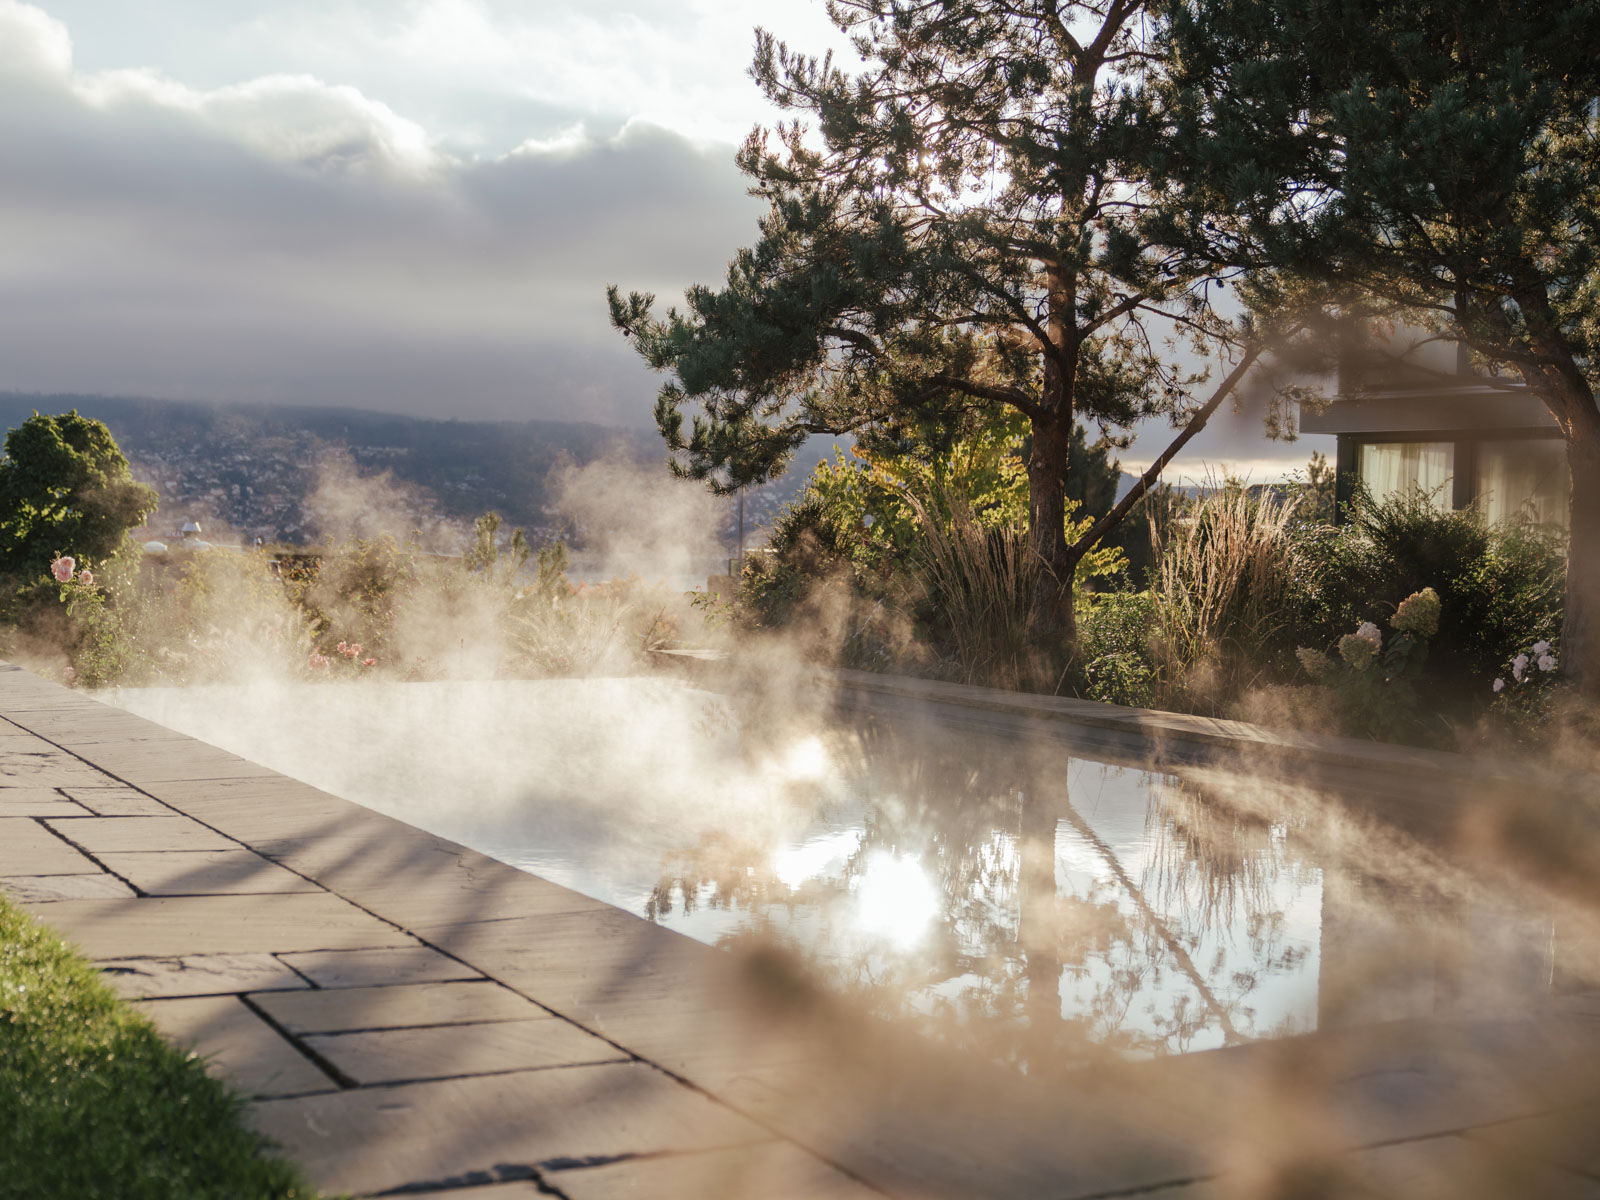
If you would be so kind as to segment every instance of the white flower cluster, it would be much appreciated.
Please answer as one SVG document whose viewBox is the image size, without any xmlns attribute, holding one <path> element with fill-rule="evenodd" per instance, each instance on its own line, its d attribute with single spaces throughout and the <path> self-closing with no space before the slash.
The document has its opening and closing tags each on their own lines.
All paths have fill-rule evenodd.
<svg viewBox="0 0 1600 1200">
<path fill-rule="evenodd" d="M 1528 652 L 1520 653 L 1511 660 L 1511 676 L 1516 683 L 1521 684 L 1525 679 L 1530 665 L 1536 666 L 1540 672 L 1547 673 L 1554 672 L 1559 665 L 1556 657 L 1551 653 L 1552 647 L 1548 641 L 1542 640 L 1533 644 Z M 1492 691 L 1497 694 L 1503 692 L 1507 685 L 1505 677 L 1497 677 L 1492 684 Z"/>
</svg>

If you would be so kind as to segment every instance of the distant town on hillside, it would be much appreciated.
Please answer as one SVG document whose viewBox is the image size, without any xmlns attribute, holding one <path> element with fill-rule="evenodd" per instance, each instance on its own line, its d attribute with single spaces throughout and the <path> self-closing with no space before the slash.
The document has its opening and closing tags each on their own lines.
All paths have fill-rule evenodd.
<svg viewBox="0 0 1600 1200">
<path fill-rule="evenodd" d="M 72 409 L 105 422 L 130 461 L 136 478 L 157 488 L 161 505 L 150 526 L 153 534 L 176 532 L 188 521 L 241 540 L 295 545 L 318 538 L 317 516 L 306 509 L 320 469 L 329 456 L 346 455 L 360 475 L 391 474 L 413 497 L 418 528 L 468 524 L 487 510 L 498 511 L 509 526 L 522 526 L 534 540 L 573 534 L 569 518 L 551 505 L 550 473 L 565 461 L 581 465 L 609 455 L 646 466 L 664 461 L 663 445 L 653 430 L 547 420 L 519 422 L 440 421 L 354 409 L 208 403 L 90 395 L 0 392 L 0 422 L 10 430 L 34 412 L 59 413 Z M 786 476 L 746 493 L 746 529 L 769 526 L 828 448 L 825 442 L 798 457 Z M 736 537 L 736 511 L 730 500 L 723 534 L 730 547 Z"/>
</svg>

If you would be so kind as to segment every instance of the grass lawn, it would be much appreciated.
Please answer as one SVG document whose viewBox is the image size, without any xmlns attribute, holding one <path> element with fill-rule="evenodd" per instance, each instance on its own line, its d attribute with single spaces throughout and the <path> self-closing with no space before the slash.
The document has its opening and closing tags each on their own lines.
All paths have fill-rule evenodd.
<svg viewBox="0 0 1600 1200">
<path fill-rule="evenodd" d="M 240 1099 L 205 1074 L 201 1061 L 165 1043 L 146 1019 L 120 1000 L 91 967 L 56 936 L 0 896 L 0 1196 L 45 1200 L 202 1200 L 283 1200 L 315 1196 L 292 1165 L 270 1155 L 262 1139 L 240 1124 Z"/>
</svg>

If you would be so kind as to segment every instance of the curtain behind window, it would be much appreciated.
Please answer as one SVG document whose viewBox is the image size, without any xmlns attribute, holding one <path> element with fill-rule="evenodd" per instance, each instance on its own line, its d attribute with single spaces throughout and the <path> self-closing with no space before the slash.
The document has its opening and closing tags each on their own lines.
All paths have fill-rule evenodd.
<svg viewBox="0 0 1600 1200">
<path fill-rule="evenodd" d="M 1569 516 L 1569 471 L 1563 442 L 1556 439 L 1531 439 L 1482 443 L 1479 449 L 1475 484 L 1478 501 L 1489 522 L 1513 520 L 1552 525 L 1566 529 Z"/>
<path fill-rule="evenodd" d="M 1415 443 L 1367 443 L 1360 446 L 1358 473 L 1374 499 L 1381 502 L 1396 494 L 1419 488 L 1427 495 L 1434 506 L 1442 511 L 1452 508 L 1451 484 L 1454 472 L 1454 444 L 1450 442 L 1419 442 Z"/>
</svg>

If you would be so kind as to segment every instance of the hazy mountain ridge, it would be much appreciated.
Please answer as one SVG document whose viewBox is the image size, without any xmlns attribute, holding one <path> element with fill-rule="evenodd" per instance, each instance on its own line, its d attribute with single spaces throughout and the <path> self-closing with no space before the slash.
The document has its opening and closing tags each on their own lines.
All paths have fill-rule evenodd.
<svg viewBox="0 0 1600 1200">
<path fill-rule="evenodd" d="M 604 457 L 665 472 L 665 451 L 655 430 L 541 419 L 520 422 L 440 420 L 345 408 L 229 404 L 81 394 L 0 392 L 0 422 L 9 430 L 37 411 L 57 414 L 72 409 L 106 423 L 131 462 L 136 477 L 156 487 L 162 500 L 150 527 L 158 533 L 175 532 L 186 520 L 271 542 L 302 543 L 316 537 L 315 518 L 305 509 L 326 456 L 346 453 L 362 476 L 387 471 L 416 494 L 418 527 L 446 522 L 464 523 L 491 508 L 538 539 L 566 529 L 566 517 L 550 505 L 549 475 L 565 462 L 581 465 Z M 794 496 L 825 447 L 804 450 L 787 476 L 749 492 L 746 504 L 747 528 L 769 523 L 780 507 Z M 736 519 L 731 499 L 724 534 L 732 542 Z"/>
</svg>

